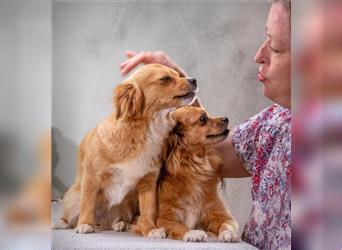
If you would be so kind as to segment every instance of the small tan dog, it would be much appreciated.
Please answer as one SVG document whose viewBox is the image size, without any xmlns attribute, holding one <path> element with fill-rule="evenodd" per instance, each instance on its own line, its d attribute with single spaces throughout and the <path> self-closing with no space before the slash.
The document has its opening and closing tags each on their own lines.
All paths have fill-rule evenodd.
<svg viewBox="0 0 342 250">
<path fill-rule="evenodd" d="M 163 238 L 165 233 L 157 229 L 155 225 L 156 211 L 156 187 L 161 165 L 161 149 L 174 125 L 173 121 L 168 116 L 169 112 L 179 107 L 187 105 L 194 101 L 197 86 L 195 80 L 182 77 L 175 71 L 167 67 L 157 64 L 150 64 L 141 67 L 134 74 L 121 84 L 116 87 L 114 99 L 115 112 L 95 128 L 90 131 L 82 141 L 79 148 L 77 174 L 74 185 L 67 191 L 64 197 L 64 208 L 62 218 L 54 225 L 55 229 L 75 227 L 77 233 L 90 233 L 95 231 L 95 226 L 110 226 L 117 231 L 122 231 L 127 223 L 131 223 L 139 209 L 140 215 L 137 224 L 142 235 L 152 237 Z"/>
<path fill-rule="evenodd" d="M 227 242 L 235 242 L 239 241 L 237 234 L 238 226 L 218 196 L 217 189 L 220 179 L 219 171 L 222 166 L 222 161 L 214 148 L 214 145 L 224 140 L 227 136 L 229 132 L 227 128 L 228 124 L 228 118 L 210 118 L 202 108 L 186 106 L 171 113 L 171 116 L 177 123 L 173 131 L 168 139 L 168 149 L 165 155 L 165 165 L 162 169 L 159 181 L 158 192 L 158 203 L 157 226 L 165 229 L 169 238 L 187 241 L 206 241 L 207 237 L 206 230 L 218 237 L 220 241 Z M 194 230 L 199 228 L 204 230 Z"/>
</svg>

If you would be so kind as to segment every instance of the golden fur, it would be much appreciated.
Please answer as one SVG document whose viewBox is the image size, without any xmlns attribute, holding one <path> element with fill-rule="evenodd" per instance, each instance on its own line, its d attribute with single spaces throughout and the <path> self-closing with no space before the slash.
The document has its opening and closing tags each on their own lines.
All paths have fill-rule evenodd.
<svg viewBox="0 0 342 250">
<path fill-rule="evenodd" d="M 158 64 L 151 64 L 143 66 L 127 79 L 116 87 L 113 102 L 117 111 L 100 123 L 85 136 L 80 145 L 78 155 L 77 176 L 73 185 L 64 196 L 64 209 L 62 218 L 55 224 L 55 228 L 65 228 L 76 227 L 76 231 L 80 233 L 90 233 L 95 231 L 95 225 L 111 227 L 115 230 L 120 231 L 124 229 L 127 224 L 132 222 L 139 209 L 140 215 L 137 223 L 142 235 L 153 237 L 163 237 L 163 232 L 159 232 L 155 225 L 156 207 L 156 186 L 161 164 L 161 148 L 174 124 L 168 116 L 169 112 L 192 102 L 194 98 L 197 87 L 189 82 L 186 78 L 180 77 L 176 71 Z"/>
<path fill-rule="evenodd" d="M 219 240 L 227 242 L 235 242 L 239 240 L 237 234 L 238 226 L 237 224 L 218 196 L 217 189 L 220 180 L 219 173 L 222 162 L 214 148 L 215 144 L 225 139 L 229 132 L 227 128 L 228 122 L 228 118 L 209 118 L 204 110 L 200 108 L 188 106 L 178 109 L 170 114 L 177 123 L 173 131 L 168 139 L 168 149 L 165 155 L 165 164 L 161 172 L 158 189 L 158 201 L 157 226 L 165 229 L 169 238 L 188 241 L 206 241 L 207 237 L 206 232 L 197 229 L 202 229 L 209 232 L 214 235 L 218 236 Z"/>
</svg>

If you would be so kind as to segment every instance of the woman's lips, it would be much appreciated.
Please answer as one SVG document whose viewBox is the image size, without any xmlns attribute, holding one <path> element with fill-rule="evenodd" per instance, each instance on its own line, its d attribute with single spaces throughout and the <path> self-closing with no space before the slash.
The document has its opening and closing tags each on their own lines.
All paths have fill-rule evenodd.
<svg viewBox="0 0 342 250">
<path fill-rule="evenodd" d="M 258 77 L 259 81 L 264 82 L 265 82 L 266 79 L 264 75 L 260 72 L 258 72 Z"/>
</svg>

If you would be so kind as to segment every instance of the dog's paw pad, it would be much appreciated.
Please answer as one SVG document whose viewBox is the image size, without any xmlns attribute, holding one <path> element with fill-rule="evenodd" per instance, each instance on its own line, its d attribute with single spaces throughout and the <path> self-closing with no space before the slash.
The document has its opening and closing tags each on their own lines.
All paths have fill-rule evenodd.
<svg viewBox="0 0 342 250">
<path fill-rule="evenodd" d="M 84 234 L 88 233 L 92 233 L 95 232 L 94 227 L 92 225 L 86 224 L 81 224 L 76 227 L 76 232 L 79 233 Z"/>
<path fill-rule="evenodd" d="M 125 222 L 121 221 L 120 221 L 116 223 L 113 223 L 112 227 L 113 231 L 117 232 L 121 232 L 125 230 L 125 226 L 126 226 Z"/>
<path fill-rule="evenodd" d="M 55 229 L 66 229 L 70 228 L 70 225 L 63 220 L 64 219 L 60 219 L 58 220 L 53 224 L 52 228 Z"/>
<path fill-rule="evenodd" d="M 183 239 L 184 241 L 193 242 L 206 242 L 207 240 L 207 236 L 206 232 L 205 232 L 201 230 L 190 230 L 184 235 Z"/>
<path fill-rule="evenodd" d="M 147 236 L 147 237 L 157 239 L 162 239 L 166 238 L 166 233 L 164 229 L 165 228 L 157 228 L 150 230 Z"/>
<path fill-rule="evenodd" d="M 219 234 L 219 238 L 218 236 L 219 241 L 224 242 L 239 242 L 240 240 L 236 233 L 233 231 L 229 230 L 225 230 L 223 231 Z"/>
</svg>

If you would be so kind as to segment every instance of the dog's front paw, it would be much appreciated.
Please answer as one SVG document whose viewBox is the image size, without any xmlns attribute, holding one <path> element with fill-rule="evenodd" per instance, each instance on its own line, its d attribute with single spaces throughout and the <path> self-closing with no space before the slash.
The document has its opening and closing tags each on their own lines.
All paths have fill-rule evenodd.
<svg viewBox="0 0 342 250">
<path fill-rule="evenodd" d="M 93 225 L 85 224 L 79 224 L 76 228 L 76 233 L 86 234 L 87 233 L 91 233 L 95 232 L 94 226 Z"/>
<path fill-rule="evenodd" d="M 164 228 L 153 228 L 155 229 L 151 229 L 147 235 L 147 237 L 157 239 L 162 239 L 166 238 L 166 233 Z"/>
<path fill-rule="evenodd" d="M 206 232 L 205 232 L 201 230 L 190 230 L 183 236 L 183 240 L 185 241 L 192 242 L 206 242 L 207 240 L 207 236 Z"/>
<path fill-rule="evenodd" d="M 237 236 L 236 232 L 229 230 L 226 230 L 222 231 L 219 235 L 218 239 L 220 240 L 218 241 L 225 242 L 239 242 L 240 240 L 241 239 Z"/>
<path fill-rule="evenodd" d="M 125 230 L 125 226 L 126 226 L 125 222 L 121 221 L 118 222 L 114 223 L 113 222 L 112 227 L 113 231 L 117 232 L 121 232 Z"/>
<path fill-rule="evenodd" d="M 53 225 L 52 228 L 55 229 L 66 229 L 70 228 L 70 226 L 65 220 L 61 219 L 57 220 Z"/>
</svg>

